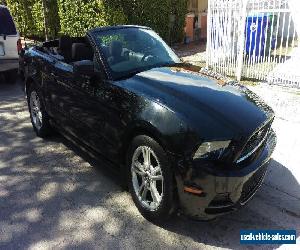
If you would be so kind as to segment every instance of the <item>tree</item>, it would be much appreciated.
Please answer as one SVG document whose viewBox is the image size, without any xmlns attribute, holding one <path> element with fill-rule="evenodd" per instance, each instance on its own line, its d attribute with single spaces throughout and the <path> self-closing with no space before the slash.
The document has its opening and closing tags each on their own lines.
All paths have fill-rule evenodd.
<svg viewBox="0 0 300 250">
<path fill-rule="evenodd" d="M 42 0 L 42 4 L 44 19 L 44 27 L 45 37 L 46 41 L 49 40 L 49 36 L 48 29 L 49 29 L 48 22 L 48 13 L 49 13 L 48 9 L 47 2 L 46 0 Z"/>
</svg>

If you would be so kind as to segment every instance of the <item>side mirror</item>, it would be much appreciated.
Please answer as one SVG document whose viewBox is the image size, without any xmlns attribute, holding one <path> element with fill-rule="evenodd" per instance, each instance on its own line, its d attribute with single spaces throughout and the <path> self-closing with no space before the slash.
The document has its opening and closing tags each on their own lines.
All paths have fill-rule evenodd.
<svg viewBox="0 0 300 250">
<path fill-rule="evenodd" d="M 94 76 L 95 72 L 94 67 L 94 63 L 92 61 L 88 60 L 81 60 L 83 61 L 74 62 L 73 65 L 74 74 L 77 76 L 86 76 L 90 77 Z"/>
</svg>

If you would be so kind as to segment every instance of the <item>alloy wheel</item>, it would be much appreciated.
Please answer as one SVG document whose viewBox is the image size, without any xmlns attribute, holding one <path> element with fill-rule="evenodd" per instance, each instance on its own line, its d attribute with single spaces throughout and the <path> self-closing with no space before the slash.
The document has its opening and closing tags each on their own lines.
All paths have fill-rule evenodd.
<svg viewBox="0 0 300 250">
<path fill-rule="evenodd" d="M 132 175 L 132 182 L 135 193 L 138 199 L 142 206 L 151 211 L 157 210 L 161 203 L 163 196 L 163 191 L 164 181 L 163 177 L 160 163 L 155 153 L 150 147 L 146 146 L 141 146 L 135 149 L 132 159 L 131 169 Z"/>
<path fill-rule="evenodd" d="M 41 130 L 40 129 L 42 126 L 42 114 L 40 101 L 36 91 L 32 91 L 30 97 L 30 110 L 32 118 L 33 124 L 37 130 Z"/>
</svg>

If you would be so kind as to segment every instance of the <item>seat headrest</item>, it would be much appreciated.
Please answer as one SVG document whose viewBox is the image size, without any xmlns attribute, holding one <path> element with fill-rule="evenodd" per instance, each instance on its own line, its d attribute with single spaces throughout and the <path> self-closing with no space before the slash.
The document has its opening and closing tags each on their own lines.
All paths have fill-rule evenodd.
<svg viewBox="0 0 300 250">
<path fill-rule="evenodd" d="M 87 45 L 83 43 L 73 43 L 72 48 L 72 61 L 92 60 L 93 60 L 93 52 L 92 48 Z"/>
<path fill-rule="evenodd" d="M 70 49 L 71 49 L 72 44 L 72 40 L 71 37 L 64 35 L 60 37 L 59 40 L 59 49 L 63 50 Z"/>
<path fill-rule="evenodd" d="M 110 43 L 110 47 L 109 49 L 110 55 L 114 57 L 118 57 L 121 56 L 123 47 L 122 43 L 119 41 L 113 41 Z"/>
</svg>

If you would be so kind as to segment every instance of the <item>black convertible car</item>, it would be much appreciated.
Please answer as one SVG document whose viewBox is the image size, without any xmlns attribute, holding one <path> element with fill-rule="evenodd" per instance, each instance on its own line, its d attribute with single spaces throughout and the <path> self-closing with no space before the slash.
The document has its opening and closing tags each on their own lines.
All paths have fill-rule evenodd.
<svg viewBox="0 0 300 250">
<path fill-rule="evenodd" d="M 85 37 L 79 38 L 63 37 L 26 50 L 24 54 L 24 67 L 27 99 L 33 127 L 38 136 L 45 137 L 55 129 L 78 142 L 90 152 L 110 162 L 107 166 L 114 166 L 119 169 L 127 183 L 136 206 L 147 219 L 154 220 L 165 219 L 179 208 L 186 214 L 203 219 L 208 219 L 234 210 L 248 202 L 260 186 L 266 173 L 267 165 L 276 143 L 275 135 L 271 128 L 274 113 L 259 97 L 244 87 L 234 82 L 225 82 L 199 72 L 200 68 L 183 63 L 161 38 L 149 28 L 137 26 L 115 26 L 98 28 L 89 31 Z"/>
</svg>

